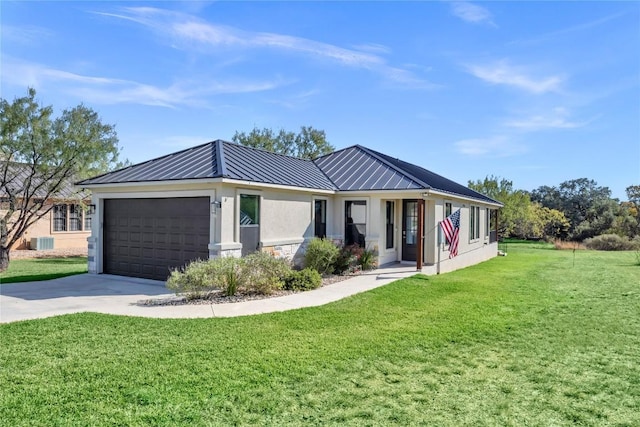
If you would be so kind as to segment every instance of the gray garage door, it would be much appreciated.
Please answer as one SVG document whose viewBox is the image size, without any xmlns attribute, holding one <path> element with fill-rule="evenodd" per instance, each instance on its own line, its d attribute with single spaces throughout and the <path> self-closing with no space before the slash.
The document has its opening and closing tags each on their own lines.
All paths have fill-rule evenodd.
<svg viewBox="0 0 640 427">
<path fill-rule="evenodd" d="M 208 258 L 210 202 L 208 197 L 191 198 L 141 199 L 108 199 L 104 201 L 104 273 L 152 279 L 164 280 L 168 277 L 170 269 L 182 266 L 192 260 Z"/>
</svg>

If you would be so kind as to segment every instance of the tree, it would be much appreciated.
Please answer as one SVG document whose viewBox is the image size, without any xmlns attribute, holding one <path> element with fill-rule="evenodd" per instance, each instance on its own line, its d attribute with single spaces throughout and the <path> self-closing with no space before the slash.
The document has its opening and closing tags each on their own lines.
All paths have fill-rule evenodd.
<svg viewBox="0 0 640 427">
<path fill-rule="evenodd" d="M 583 178 L 562 182 L 558 187 L 541 186 L 531 193 L 531 199 L 540 203 L 545 207 L 563 212 L 571 224 L 569 232 L 571 237 L 576 240 L 581 240 L 604 233 L 612 227 L 617 210 L 617 201 L 611 198 L 610 188 L 598 186 L 596 181 Z"/>
<path fill-rule="evenodd" d="M 626 188 L 627 198 L 628 196 L 628 202 L 626 202 L 628 209 L 629 215 L 635 218 L 636 223 L 633 229 L 631 234 L 636 235 L 640 235 L 640 185 L 633 185 Z M 634 237 L 630 235 L 629 237 Z"/>
<path fill-rule="evenodd" d="M 0 99 L 0 198 L 2 202 L 0 218 L 0 271 L 4 271 L 9 265 L 9 248 L 38 220 L 47 214 L 53 207 L 49 200 L 64 197 L 72 200 L 77 196 L 62 192 L 75 181 L 124 165 L 118 162 L 119 152 L 118 141 L 114 126 L 103 124 L 96 112 L 82 105 L 63 111 L 59 117 L 53 118 L 53 107 L 40 105 L 35 99 L 36 91 L 30 87 L 27 96 L 15 99 L 10 103 L 4 99 Z"/>
<path fill-rule="evenodd" d="M 506 179 L 493 176 L 486 176 L 484 180 L 468 181 L 468 187 L 503 203 L 503 207 L 499 209 L 499 215 L 498 234 L 503 237 L 515 235 L 517 229 L 529 221 L 529 211 L 531 203 L 529 196 L 524 190 L 514 190 L 512 181 Z"/>
<path fill-rule="evenodd" d="M 332 152 L 336 149 L 331 144 L 327 142 L 325 132 L 311 127 L 302 126 L 298 134 L 281 129 L 276 133 L 271 129 L 267 128 L 261 129 L 255 128 L 247 134 L 243 132 L 236 131 L 232 138 L 232 142 L 250 147 L 257 148 L 277 153 L 307 159 L 312 159 Z"/>
</svg>

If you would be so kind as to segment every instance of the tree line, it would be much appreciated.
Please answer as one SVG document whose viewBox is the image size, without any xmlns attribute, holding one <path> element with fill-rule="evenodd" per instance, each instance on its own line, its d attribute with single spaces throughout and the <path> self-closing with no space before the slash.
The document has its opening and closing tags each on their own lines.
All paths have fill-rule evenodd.
<svg viewBox="0 0 640 427">
<path fill-rule="evenodd" d="M 611 191 L 608 187 L 600 186 L 594 179 L 582 178 L 565 181 L 556 186 L 541 186 L 531 191 L 515 189 L 511 180 L 493 176 L 488 176 L 482 180 L 469 181 L 469 187 L 503 203 L 504 207 L 500 209 L 498 233 L 502 237 L 512 237 L 530 239 L 566 239 L 576 241 L 582 241 L 588 238 L 605 234 L 614 234 L 624 237 L 631 238 L 640 235 L 640 185 L 632 185 L 626 188 L 627 201 L 621 201 L 611 197 Z"/>
</svg>

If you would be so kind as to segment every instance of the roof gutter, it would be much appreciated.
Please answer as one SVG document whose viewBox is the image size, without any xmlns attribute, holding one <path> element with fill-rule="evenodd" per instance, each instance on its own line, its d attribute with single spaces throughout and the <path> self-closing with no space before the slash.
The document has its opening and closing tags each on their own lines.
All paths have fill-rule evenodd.
<svg viewBox="0 0 640 427">
<path fill-rule="evenodd" d="M 431 196 L 450 197 L 454 197 L 460 199 L 479 202 L 481 203 L 490 205 L 499 208 L 505 206 L 501 203 L 496 201 L 490 201 L 458 194 L 459 193 L 452 193 L 436 190 L 432 188 L 431 189 L 427 189 L 422 192 L 422 197 L 426 199 Z"/>
</svg>

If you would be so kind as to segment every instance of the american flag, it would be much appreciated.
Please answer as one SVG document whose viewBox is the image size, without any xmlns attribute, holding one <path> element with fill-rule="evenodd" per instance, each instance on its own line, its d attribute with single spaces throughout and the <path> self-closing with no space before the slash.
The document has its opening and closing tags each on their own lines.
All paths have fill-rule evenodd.
<svg viewBox="0 0 640 427">
<path fill-rule="evenodd" d="M 449 258 L 455 257 L 458 253 L 459 234 L 460 226 L 460 208 L 440 223 L 444 234 L 446 238 L 450 245 L 450 253 Z"/>
</svg>

